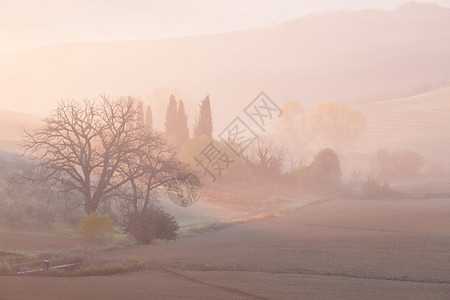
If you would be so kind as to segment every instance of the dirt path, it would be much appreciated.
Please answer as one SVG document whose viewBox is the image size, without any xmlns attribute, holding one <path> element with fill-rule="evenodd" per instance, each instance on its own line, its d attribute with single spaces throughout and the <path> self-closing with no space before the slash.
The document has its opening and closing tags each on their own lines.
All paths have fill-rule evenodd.
<svg viewBox="0 0 450 300">
<path fill-rule="evenodd" d="M 202 280 L 194 278 L 196 277 L 194 276 L 188 276 L 186 273 L 188 272 L 179 272 L 162 267 L 161 267 L 157 270 L 164 272 L 173 276 L 177 278 L 185 280 L 193 283 L 215 288 L 225 292 L 231 293 L 235 295 L 242 296 L 251 299 L 267 299 L 267 298 L 255 295 L 239 290 L 208 282 L 207 283 L 207 279 Z"/>
</svg>

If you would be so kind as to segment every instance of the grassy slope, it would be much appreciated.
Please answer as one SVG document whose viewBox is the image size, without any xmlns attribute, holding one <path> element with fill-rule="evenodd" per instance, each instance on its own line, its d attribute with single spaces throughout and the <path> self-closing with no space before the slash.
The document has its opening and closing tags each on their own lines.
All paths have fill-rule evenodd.
<svg viewBox="0 0 450 300">
<path fill-rule="evenodd" d="M 409 149 L 414 150 L 431 159 L 446 161 L 450 160 L 448 153 L 450 153 L 450 87 L 449 87 L 411 97 L 369 103 L 354 106 L 354 108 L 362 112 L 367 119 L 367 128 L 357 145 L 357 150 L 368 151 L 373 151 L 378 148 L 399 149 Z"/>
</svg>

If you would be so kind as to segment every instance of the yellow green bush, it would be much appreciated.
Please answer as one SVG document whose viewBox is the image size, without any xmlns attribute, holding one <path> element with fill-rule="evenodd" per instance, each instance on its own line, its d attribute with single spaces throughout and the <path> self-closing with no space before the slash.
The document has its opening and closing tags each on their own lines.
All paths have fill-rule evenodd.
<svg viewBox="0 0 450 300">
<path fill-rule="evenodd" d="M 86 214 L 81 221 L 78 231 L 79 235 L 84 239 L 93 242 L 105 242 L 107 239 L 112 237 L 115 231 L 115 227 L 113 222 L 109 215 L 109 214 L 100 215 L 96 215 L 93 213 L 89 214 Z"/>
</svg>

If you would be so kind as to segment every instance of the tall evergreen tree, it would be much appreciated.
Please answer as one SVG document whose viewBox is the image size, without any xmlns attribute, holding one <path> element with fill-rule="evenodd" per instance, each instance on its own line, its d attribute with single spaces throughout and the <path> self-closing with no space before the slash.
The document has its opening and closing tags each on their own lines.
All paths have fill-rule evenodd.
<svg viewBox="0 0 450 300">
<path fill-rule="evenodd" d="M 137 127 L 145 126 L 144 125 L 144 114 L 143 105 L 142 101 L 139 101 L 138 104 L 137 108 L 136 123 Z"/>
<path fill-rule="evenodd" d="M 200 106 L 200 115 L 198 121 L 198 123 L 196 129 L 196 136 L 206 135 L 207 136 L 211 138 L 212 138 L 212 119 L 210 103 L 209 94 L 202 102 Z"/>
<path fill-rule="evenodd" d="M 165 130 L 167 137 L 172 137 L 173 139 L 176 135 L 177 131 L 177 102 L 174 96 L 172 95 L 171 94 L 169 101 L 169 105 L 168 105 L 166 113 Z"/>
<path fill-rule="evenodd" d="M 180 101 L 179 104 L 178 111 L 177 116 L 178 114 L 177 121 L 177 131 L 176 138 L 177 146 L 180 147 L 189 139 L 189 131 L 188 124 L 183 101 Z"/>
<path fill-rule="evenodd" d="M 149 105 L 148 104 L 145 116 L 145 124 L 151 131 L 153 128 L 153 122 L 151 106 Z"/>
</svg>

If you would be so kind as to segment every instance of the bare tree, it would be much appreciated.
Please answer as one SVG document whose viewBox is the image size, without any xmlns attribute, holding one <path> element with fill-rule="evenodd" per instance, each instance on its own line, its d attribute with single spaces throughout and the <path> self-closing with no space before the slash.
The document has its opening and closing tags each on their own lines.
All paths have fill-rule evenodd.
<svg viewBox="0 0 450 300">
<path fill-rule="evenodd" d="M 290 156 L 294 158 L 299 155 L 302 156 L 306 147 L 312 140 L 315 134 L 315 128 L 314 119 L 306 111 L 302 105 L 297 101 L 287 101 L 282 107 L 283 114 L 278 118 L 275 127 L 284 140 L 285 144 L 289 146 L 291 154 Z"/>
<path fill-rule="evenodd" d="M 265 173 L 269 175 L 278 175 L 281 173 L 284 161 L 287 154 L 287 148 L 283 145 L 278 144 L 273 140 L 266 136 L 260 136 L 247 151 L 248 153 L 244 159 L 252 168 Z"/>
<path fill-rule="evenodd" d="M 423 158 L 419 153 L 409 150 L 400 150 L 392 152 L 392 153 L 384 149 L 379 149 L 374 153 L 372 155 L 372 169 L 373 175 L 377 180 L 386 182 L 387 181 L 397 179 L 403 179 L 414 178 L 420 176 L 420 172 L 423 164 Z"/>
<path fill-rule="evenodd" d="M 336 153 L 340 155 L 351 146 L 355 143 L 356 138 L 360 136 L 366 125 L 366 120 L 361 113 L 352 109 L 348 106 L 333 102 L 328 103 L 323 103 L 318 105 L 314 115 L 318 133 L 322 135 L 331 145 Z"/>
<path fill-rule="evenodd" d="M 195 179 L 198 186 L 199 184 L 198 177 L 184 164 L 178 158 L 177 151 L 169 145 L 162 134 L 150 131 L 143 127 L 140 132 L 139 147 L 136 151 L 130 153 L 124 157 L 124 162 L 118 169 L 120 176 L 127 179 L 127 183 L 121 186 L 115 193 L 120 213 L 126 229 L 132 231 L 139 244 L 147 241 L 148 233 L 143 232 L 145 226 L 148 222 L 149 210 L 154 209 L 157 203 L 156 199 L 159 191 L 169 189 L 175 189 L 180 188 L 175 182 L 193 182 Z"/>
<path fill-rule="evenodd" d="M 83 194 L 85 212 L 90 213 L 96 211 L 102 201 L 113 191 L 125 184 L 130 179 L 122 177 L 118 171 L 127 156 L 143 147 L 145 143 L 136 132 L 141 129 L 134 124 L 138 113 L 136 102 L 131 98 L 114 101 L 102 95 L 100 103 L 92 101 L 87 101 L 80 103 L 74 101 L 68 102 L 60 102 L 58 107 L 49 117 L 44 120 L 44 126 L 36 130 L 29 131 L 25 130 L 24 144 L 24 155 L 32 155 L 38 166 L 46 174 L 40 179 L 60 184 L 67 191 L 75 190 Z"/>
</svg>

